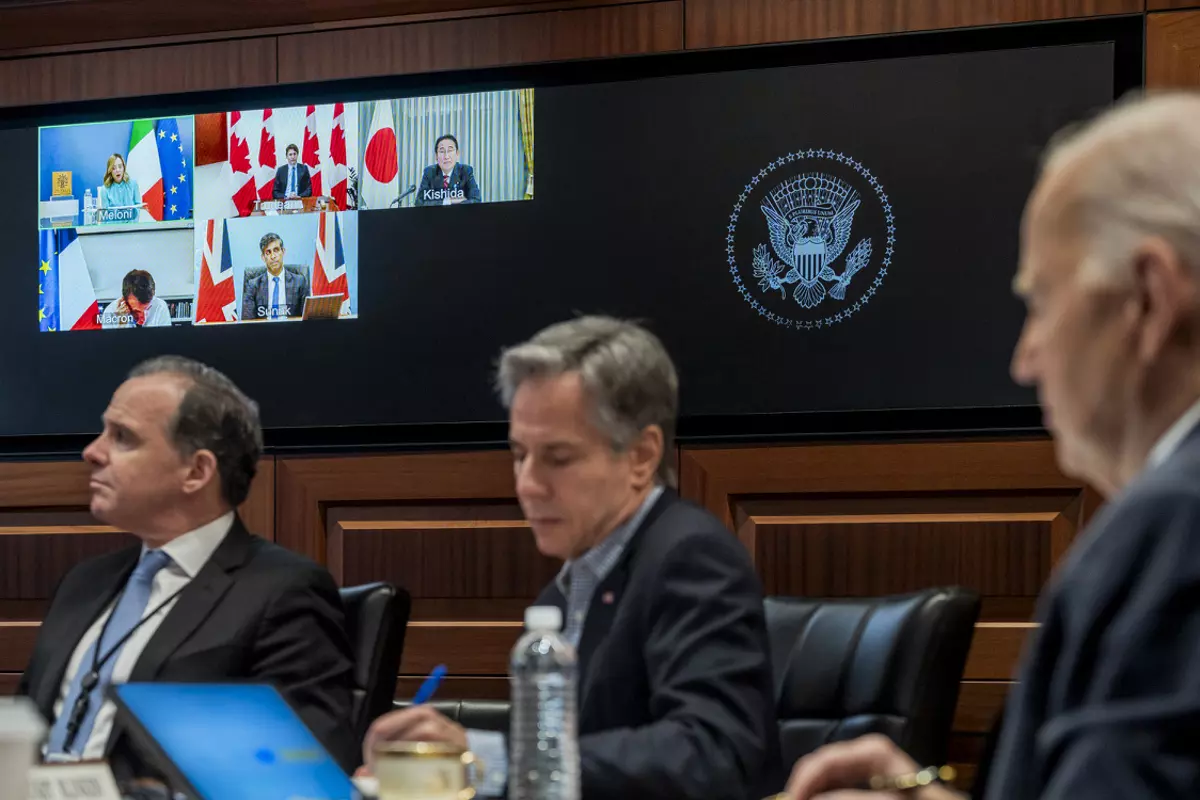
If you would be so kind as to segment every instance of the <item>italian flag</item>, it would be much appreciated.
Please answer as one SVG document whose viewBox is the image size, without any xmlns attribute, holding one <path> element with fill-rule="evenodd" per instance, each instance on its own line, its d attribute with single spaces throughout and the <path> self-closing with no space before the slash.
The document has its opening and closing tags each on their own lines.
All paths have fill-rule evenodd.
<svg viewBox="0 0 1200 800">
<path fill-rule="evenodd" d="M 140 119 L 133 123 L 128 157 L 126 161 L 126 168 L 129 175 L 137 184 L 142 193 L 142 200 L 151 216 L 157 221 L 161 221 L 163 217 L 164 188 L 157 144 L 155 140 L 155 121 L 150 119 Z"/>
</svg>

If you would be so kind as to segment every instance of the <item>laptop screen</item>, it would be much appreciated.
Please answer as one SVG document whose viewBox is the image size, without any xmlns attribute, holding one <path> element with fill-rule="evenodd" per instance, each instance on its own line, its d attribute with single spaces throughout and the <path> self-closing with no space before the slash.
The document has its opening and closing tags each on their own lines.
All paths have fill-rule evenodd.
<svg viewBox="0 0 1200 800">
<path fill-rule="evenodd" d="M 347 800 L 360 797 L 351 781 L 275 688 L 263 685 L 192 684 L 157 684 L 141 683 L 114 687 L 120 703 L 200 796 L 206 800 Z"/>
</svg>

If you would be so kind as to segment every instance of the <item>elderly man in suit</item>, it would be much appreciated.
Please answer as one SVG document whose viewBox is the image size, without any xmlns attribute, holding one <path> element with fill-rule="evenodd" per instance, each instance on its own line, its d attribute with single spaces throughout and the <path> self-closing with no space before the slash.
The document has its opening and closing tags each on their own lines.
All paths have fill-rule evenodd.
<svg viewBox="0 0 1200 800">
<path fill-rule="evenodd" d="M 656 337 L 636 325 L 604 317 L 586 317 L 553 326 L 501 355 L 498 380 L 502 401 L 508 406 L 516 492 L 540 553 L 566 561 L 558 577 L 544 589 L 536 604 L 559 606 L 566 622 L 563 635 L 578 648 L 581 782 L 583 798 L 730 800 L 761 797 L 760 785 L 779 768 L 777 729 L 761 587 L 744 546 L 716 517 L 677 496 L 673 452 L 678 382 L 672 362 Z M 505 742 L 500 734 L 466 731 L 424 705 L 380 717 L 366 738 L 367 754 L 378 740 L 434 739 L 470 746 L 490 768 L 484 794 L 504 793 Z"/>
<path fill-rule="evenodd" d="M 1036 385 L 1062 470 L 1102 490 L 1111 501 L 1076 543 L 1041 598 L 1037 617 L 1041 629 L 1030 638 L 982 796 L 1003 800 L 1042 798 L 1192 798 L 1200 788 L 1200 580 L 1200 95 L 1162 95 L 1124 104 L 1053 147 L 1025 212 L 1016 290 L 1028 305 L 1027 319 L 1013 358 L 1012 371 L 1017 382 Z M 917 767 L 887 739 L 873 737 L 825 748 L 797 763 L 789 789 L 790 798 L 895 797 L 893 792 L 872 795 L 851 790 L 872 776 L 889 778 Z M 931 785 L 907 797 L 940 800 L 960 796 L 943 786 Z"/>
<path fill-rule="evenodd" d="M 415 201 L 416 206 L 443 205 L 450 205 L 481 202 L 481 192 L 471 166 L 459 162 L 460 152 L 457 138 L 449 133 L 440 137 L 435 144 L 436 164 L 427 166 L 423 172 Z"/>
<path fill-rule="evenodd" d="M 266 269 L 260 273 L 247 275 L 244 282 L 241 320 L 268 319 L 282 319 L 302 316 L 305 302 L 310 293 L 309 279 L 303 267 L 285 266 L 284 261 L 286 251 L 281 237 L 274 233 L 268 233 L 260 239 L 260 254 Z"/>
<path fill-rule="evenodd" d="M 247 681 L 272 683 L 285 695 L 317 737 L 348 771 L 357 766 L 360 749 L 351 725 L 352 659 L 339 596 L 331 575 L 315 563 L 249 533 L 234 510 L 247 496 L 262 446 L 257 409 L 224 375 L 196 362 L 168 355 L 140 365 L 116 391 L 103 417 L 103 432 L 84 450 L 84 457 L 91 467 L 91 512 L 98 520 L 132 533 L 141 541 L 133 546 L 80 563 L 65 576 L 56 591 L 17 691 L 32 698 L 52 726 L 43 756 L 52 761 L 109 758 L 120 777 L 135 777 L 146 769 L 115 721 L 115 708 L 105 695 L 109 686 L 130 681 Z"/>
</svg>

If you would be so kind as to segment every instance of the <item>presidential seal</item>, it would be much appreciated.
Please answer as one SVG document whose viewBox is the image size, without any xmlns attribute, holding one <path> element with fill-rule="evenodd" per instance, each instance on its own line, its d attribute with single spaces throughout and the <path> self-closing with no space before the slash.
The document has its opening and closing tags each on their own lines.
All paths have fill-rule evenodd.
<svg viewBox="0 0 1200 800">
<path fill-rule="evenodd" d="M 760 316 L 787 328 L 808 330 L 825 328 L 846 320 L 862 309 L 882 287 L 895 253 L 895 219 L 888 196 L 879 180 L 861 163 L 846 154 L 828 150 L 803 150 L 775 159 L 750 179 L 733 208 L 726 235 L 726 256 L 733 282 L 740 294 Z"/>
</svg>

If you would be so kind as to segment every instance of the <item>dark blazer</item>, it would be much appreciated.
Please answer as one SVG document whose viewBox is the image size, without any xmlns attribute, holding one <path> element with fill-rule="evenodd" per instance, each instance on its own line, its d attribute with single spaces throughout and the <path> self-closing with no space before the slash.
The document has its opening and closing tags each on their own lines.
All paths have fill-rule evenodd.
<svg viewBox="0 0 1200 800">
<path fill-rule="evenodd" d="M 348 772 L 357 767 L 362 757 L 351 723 L 352 659 L 341 602 L 335 583 L 327 571 L 311 561 L 253 535 L 236 518 L 232 528 L 207 563 L 185 589 L 153 635 L 131 673 L 130 681 L 191 682 L 249 681 L 274 684 L 294 706 L 309 728 Z M 121 590 L 140 557 L 141 544 L 77 564 L 62 580 L 39 632 L 32 658 L 18 686 L 18 694 L 29 696 L 49 721 L 71 656 L 83 634 Z M 126 737 L 116 726 L 108 744 L 108 757 L 119 775 L 127 777 L 145 772 Z"/>
<path fill-rule="evenodd" d="M 761 586 L 744 546 L 718 519 L 669 490 L 665 490 L 631 539 L 618 564 L 595 591 L 579 644 L 579 723 L 583 798 L 726 800 L 762 797 L 779 766 L 778 737 Z M 565 599 L 554 582 L 538 598 L 537 604 L 565 607 Z"/>
<path fill-rule="evenodd" d="M 443 199 L 442 193 L 444 186 L 443 174 L 437 165 L 430 165 L 424 169 L 414 203 L 418 206 L 431 205 L 442 205 Z M 449 184 L 451 192 L 461 190 L 464 195 L 464 203 L 481 203 L 481 192 L 476 180 L 471 166 L 460 163 L 455 165 L 449 176 Z"/>
<path fill-rule="evenodd" d="M 270 277 L 265 268 L 258 268 L 262 271 L 252 273 L 248 270 L 244 280 L 241 321 L 270 317 L 271 293 Z M 305 299 L 310 295 L 310 283 L 304 268 L 284 265 L 288 274 L 284 284 L 284 291 L 287 317 L 302 317 Z M 264 313 L 259 314 L 261 308 Z"/>
<path fill-rule="evenodd" d="M 301 197 L 312 197 L 312 188 L 310 172 L 307 166 L 298 162 L 296 166 L 297 175 L 296 179 L 297 195 Z M 289 165 L 286 163 L 277 170 L 274 181 L 272 195 L 274 199 L 286 199 Z"/>
<path fill-rule="evenodd" d="M 1004 722 L 985 794 L 989 800 L 1024 800 L 1028 798 L 1137 798 L 1141 800 L 1200 796 L 1200 606 L 1200 432 L 1197 428 L 1165 463 L 1148 469 L 1108 503 L 1077 542 L 1039 601 L 1039 631 L 1031 637 L 1018 679 L 1004 711 Z"/>
</svg>

